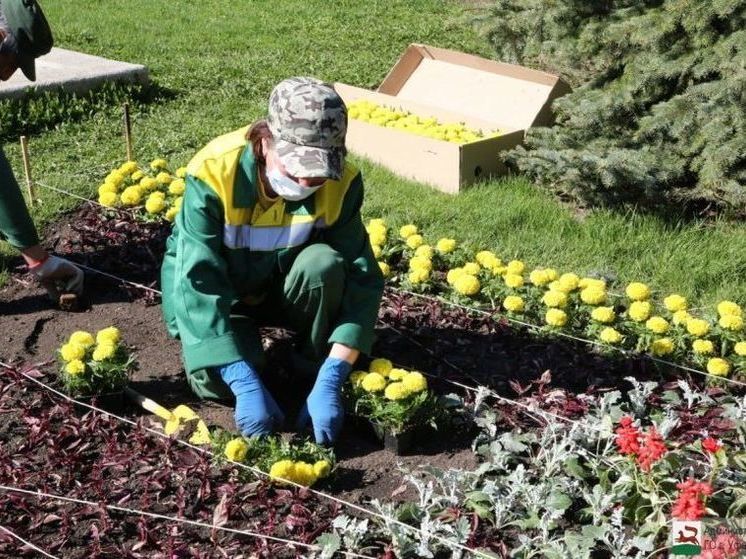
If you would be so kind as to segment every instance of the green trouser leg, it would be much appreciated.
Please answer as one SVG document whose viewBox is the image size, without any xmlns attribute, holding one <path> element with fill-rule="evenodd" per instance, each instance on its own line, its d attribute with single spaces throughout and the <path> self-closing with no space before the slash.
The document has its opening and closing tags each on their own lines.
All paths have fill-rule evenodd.
<svg viewBox="0 0 746 559">
<path fill-rule="evenodd" d="M 39 240 L 36 230 L 29 214 L 18 184 L 8 161 L 0 146 L 0 238 L 4 238 L 13 246 L 20 249 L 27 248 L 39 244 Z"/>
</svg>

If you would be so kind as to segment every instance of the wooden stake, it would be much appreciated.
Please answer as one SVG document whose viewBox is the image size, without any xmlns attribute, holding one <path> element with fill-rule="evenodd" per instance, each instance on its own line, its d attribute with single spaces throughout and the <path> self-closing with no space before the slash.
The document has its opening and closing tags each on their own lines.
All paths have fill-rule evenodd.
<svg viewBox="0 0 746 559">
<path fill-rule="evenodd" d="M 29 201 L 29 205 L 32 206 L 37 202 L 35 191 L 35 187 L 32 180 L 28 144 L 28 140 L 26 136 L 21 136 L 20 139 L 24 169 Z"/>
<path fill-rule="evenodd" d="M 127 161 L 134 161 L 132 142 L 131 133 L 131 122 L 129 108 L 129 104 L 125 102 L 124 107 L 124 132 L 126 147 Z"/>
</svg>

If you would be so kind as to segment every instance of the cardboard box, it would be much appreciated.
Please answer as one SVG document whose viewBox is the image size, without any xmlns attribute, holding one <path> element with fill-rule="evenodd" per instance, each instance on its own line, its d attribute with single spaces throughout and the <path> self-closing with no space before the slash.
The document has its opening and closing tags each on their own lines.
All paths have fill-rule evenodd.
<svg viewBox="0 0 746 559">
<path fill-rule="evenodd" d="M 489 131 L 499 129 L 502 135 L 460 145 L 354 119 L 349 120 L 346 142 L 349 150 L 384 165 L 399 175 L 429 184 L 447 193 L 457 193 L 467 186 L 486 177 L 503 174 L 506 170 L 498 155 L 522 142 L 528 127 L 551 124 L 551 101 L 569 91 L 569 87 L 557 76 L 519 66 L 497 62 L 459 52 L 418 44 L 409 46 L 376 91 L 372 91 L 340 83 L 333 84 L 347 104 L 362 98 L 388 107 L 406 110 L 422 117 L 436 117 L 441 123 L 464 122 L 468 127 Z"/>
</svg>

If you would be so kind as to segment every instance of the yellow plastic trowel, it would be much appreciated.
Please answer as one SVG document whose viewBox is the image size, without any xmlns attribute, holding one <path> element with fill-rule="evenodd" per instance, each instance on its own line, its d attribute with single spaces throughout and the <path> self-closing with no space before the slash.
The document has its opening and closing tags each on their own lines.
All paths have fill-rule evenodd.
<svg viewBox="0 0 746 559">
<path fill-rule="evenodd" d="M 199 418 L 198 414 L 189 407 L 185 405 L 179 405 L 172 410 L 169 410 L 161 405 L 130 388 L 126 387 L 125 392 L 129 397 L 144 409 L 164 420 L 164 432 L 169 436 L 180 431 L 184 426 L 192 430 L 188 442 L 195 445 L 202 445 L 211 443 L 210 432 L 203 420 Z"/>
</svg>

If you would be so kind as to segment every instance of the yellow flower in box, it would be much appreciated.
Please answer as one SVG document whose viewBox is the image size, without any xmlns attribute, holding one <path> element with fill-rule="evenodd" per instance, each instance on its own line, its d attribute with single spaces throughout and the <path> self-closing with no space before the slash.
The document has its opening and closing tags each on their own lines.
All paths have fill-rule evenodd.
<svg viewBox="0 0 746 559">
<path fill-rule="evenodd" d="M 149 192 L 156 188 L 158 184 L 156 180 L 151 177 L 144 177 L 140 180 L 139 185 L 144 192 Z"/>
<path fill-rule="evenodd" d="M 401 227 L 399 231 L 400 237 L 403 239 L 407 239 L 413 235 L 418 234 L 418 227 L 413 224 L 406 224 Z"/>
<path fill-rule="evenodd" d="M 687 302 L 686 298 L 678 294 L 672 294 L 664 298 L 664 305 L 666 309 L 673 313 L 680 311 L 685 311 L 687 308 Z"/>
<path fill-rule="evenodd" d="M 123 182 L 125 177 L 124 174 L 116 170 L 109 172 L 109 174 L 105 177 L 104 181 L 111 184 L 115 186 L 119 186 Z"/>
<path fill-rule="evenodd" d="M 672 339 L 665 337 L 667 338 L 661 338 L 653 341 L 651 345 L 651 352 L 656 356 L 663 356 L 672 353 L 674 349 L 674 345 Z"/>
<path fill-rule="evenodd" d="M 454 239 L 446 238 L 441 238 L 436 244 L 436 249 L 441 253 L 446 254 L 450 253 L 454 251 L 456 247 L 456 242 Z"/>
<path fill-rule="evenodd" d="M 369 220 L 368 225 L 370 227 L 376 227 L 386 229 L 386 225 L 384 220 L 380 218 L 374 218 Z"/>
<path fill-rule="evenodd" d="M 606 284 L 605 280 L 601 279 L 585 277 L 579 280 L 578 287 L 581 289 L 586 289 L 591 288 L 601 290 L 606 290 Z"/>
<path fill-rule="evenodd" d="M 563 308 L 567 305 L 568 299 L 567 295 L 561 291 L 557 291 L 551 290 L 546 292 L 542 298 L 542 301 L 546 306 L 551 307 Z"/>
<path fill-rule="evenodd" d="M 615 329 L 610 327 L 606 327 L 599 333 L 599 338 L 604 342 L 608 344 L 616 344 L 620 342 L 623 338 L 622 334 Z"/>
<path fill-rule="evenodd" d="M 416 234 L 410 236 L 406 239 L 406 243 L 409 248 L 415 249 L 422 245 L 424 241 L 422 235 Z"/>
<path fill-rule="evenodd" d="M 652 305 L 647 301 L 635 301 L 630 304 L 628 312 L 629 317 L 633 320 L 639 322 L 645 321 L 649 318 L 652 311 Z"/>
<path fill-rule="evenodd" d="M 591 318 L 596 321 L 602 323 L 610 323 L 614 321 L 616 317 L 614 310 L 612 307 L 601 306 L 594 309 L 591 313 Z"/>
<path fill-rule="evenodd" d="M 551 291 L 557 291 L 565 293 L 569 293 L 573 290 L 569 288 L 571 284 L 567 283 L 562 283 L 558 280 L 554 280 L 549 283 L 547 287 Z"/>
<path fill-rule="evenodd" d="M 121 333 L 119 329 L 113 326 L 111 326 L 98 331 L 96 335 L 96 342 L 100 344 L 106 342 L 114 344 L 118 344 L 121 338 Z"/>
<path fill-rule="evenodd" d="M 142 171 L 138 170 L 134 172 L 133 172 L 131 176 L 131 180 L 134 182 L 138 182 L 142 180 L 145 176 L 145 175 Z"/>
<path fill-rule="evenodd" d="M 154 171 L 156 171 L 160 169 L 164 169 L 168 167 L 168 163 L 165 159 L 161 158 L 157 158 L 159 159 L 154 159 L 150 164 L 150 168 Z"/>
<path fill-rule="evenodd" d="M 386 240 L 386 236 L 385 231 L 375 230 L 369 232 L 369 240 L 372 245 L 381 245 L 385 244 Z"/>
<path fill-rule="evenodd" d="M 271 479 L 275 480 L 294 481 L 294 464 L 292 460 L 285 459 L 274 463 L 270 468 L 269 474 Z"/>
<path fill-rule="evenodd" d="M 412 394 L 420 392 L 427 389 L 427 380 L 422 373 L 415 371 L 408 373 L 401 381 L 405 388 Z"/>
<path fill-rule="evenodd" d="M 639 282 L 632 282 L 627 286 L 625 291 L 627 295 L 631 300 L 636 301 L 644 301 L 649 299 L 651 293 L 649 288 L 646 284 Z"/>
<path fill-rule="evenodd" d="M 93 360 L 100 362 L 105 360 L 113 356 L 116 352 L 117 346 L 110 342 L 103 342 L 98 344 L 94 350 L 92 356 Z"/>
<path fill-rule="evenodd" d="M 573 291 L 579 287 L 580 278 L 576 274 L 572 273 L 564 273 L 559 277 L 558 281 L 562 291 L 567 292 Z"/>
<path fill-rule="evenodd" d="M 175 176 L 178 178 L 185 178 L 187 174 L 187 168 L 185 167 L 179 167 L 175 172 Z"/>
<path fill-rule="evenodd" d="M 384 390 L 386 386 L 386 379 L 380 373 L 371 372 L 366 375 L 363 379 L 361 383 L 362 388 L 368 392 L 379 392 Z"/>
<path fill-rule="evenodd" d="M 398 400 L 403 399 L 411 395 L 405 385 L 400 381 L 390 383 L 385 389 L 384 395 L 387 399 L 392 400 Z"/>
<path fill-rule="evenodd" d="M 491 251 L 487 250 L 479 251 L 475 256 L 475 261 L 485 268 L 491 268 L 497 263 L 499 263 L 499 260 L 495 254 Z"/>
<path fill-rule="evenodd" d="M 718 315 L 722 316 L 728 315 L 742 316 L 742 310 L 740 306 L 734 302 L 726 300 L 722 300 L 717 306 Z"/>
<path fill-rule="evenodd" d="M 373 254 L 376 259 L 380 258 L 382 254 L 382 249 L 380 245 L 376 245 L 374 243 L 371 247 Z"/>
<path fill-rule="evenodd" d="M 529 279 L 533 285 L 538 286 L 543 286 L 550 282 L 549 275 L 546 270 L 542 269 L 534 269 L 529 275 Z"/>
<path fill-rule="evenodd" d="M 177 178 L 170 183 L 169 188 L 169 193 L 176 196 L 184 194 L 185 189 L 185 180 Z"/>
<path fill-rule="evenodd" d="M 135 172 L 138 168 L 137 162 L 133 161 L 128 161 L 120 166 L 119 171 L 126 175 L 130 175 Z"/>
<path fill-rule="evenodd" d="M 737 355 L 742 356 L 746 356 L 746 341 L 739 341 L 739 342 L 735 344 L 734 350 Z"/>
<path fill-rule="evenodd" d="M 709 340 L 697 339 L 692 342 L 692 349 L 696 354 L 705 355 L 713 354 L 715 350 L 713 342 Z"/>
<path fill-rule="evenodd" d="M 175 198 L 173 201 L 173 207 L 177 209 L 178 210 L 180 210 L 183 202 L 183 196 L 182 196 Z"/>
<path fill-rule="evenodd" d="M 448 284 L 453 286 L 456 282 L 457 278 L 465 274 L 463 268 L 458 267 L 449 270 L 446 276 L 446 280 Z"/>
<path fill-rule="evenodd" d="M 78 359 L 74 359 L 67 363 L 64 370 L 67 374 L 75 376 L 81 374 L 85 372 L 85 364 L 82 360 Z"/>
<path fill-rule="evenodd" d="M 166 212 L 164 216 L 165 219 L 169 222 L 173 222 L 175 218 L 179 211 L 179 209 L 175 207 L 170 207 Z"/>
<path fill-rule="evenodd" d="M 167 172 L 160 172 L 156 175 L 155 179 L 157 183 L 162 185 L 166 185 L 170 184 L 172 180 L 171 175 Z"/>
<path fill-rule="evenodd" d="M 426 282 L 429 278 L 430 274 L 428 270 L 419 268 L 409 272 L 408 277 L 409 281 L 414 285 L 417 285 Z"/>
<path fill-rule="evenodd" d="M 326 460 L 320 460 L 313 465 L 314 473 L 318 478 L 324 478 L 328 476 L 331 472 L 331 464 Z"/>
<path fill-rule="evenodd" d="M 236 462 L 242 462 L 246 457 L 249 447 L 243 437 L 237 437 L 227 443 L 224 450 L 224 454 L 227 459 Z"/>
<path fill-rule="evenodd" d="M 358 387 L 361 383 L 363 378 L 368 374 L 367 371 L 357 370 L 351 373 L 349 377 L 349 381 L 352 385 Z"/>
<path fill-rule="evenodd" d="M 468 274 L 476 276 L 479 272 L 481 268 L 479 264 L 475 262 L 466 262 L 462 267 L 463 271 Z"/>
<path fill-rule="evenodd" d="M 521 275 L 508 272 L 504 277 L 504 282 L 508 287 L 516 289 L 522 287 L 524 284 L 524 280 Z"/>
<path fill-rule="evenodd" d="M 115 207 L 118 201 L 118 195 L 113 192 L 104 192 L 99 195 L 98 201 L 102 206 L 112 208 L 110 207 Z"/>
<path fill-rule="evenodd" d="M 724 359 L 715 357 L 717 358 L 709 358 L 707 365 L 707 372 L 712 375 L 724 377 L 728 375 L 730 371 L 730 363 Z"/>
<path fill-rule="evenodd" d="M 390 381 L 398 381 L 403 379 L 408 373 L 406 370 L 398 368 L 392 368 L 389 372 L 387 376 Z"/>
<path fill-rule="evenodd" d="M 559 309 L 555 308 L 550 308 L 546 313 L 545 317 L 545 321 L 550 325 L 556 327 L 560 327 L 564 326 L 567 322 L 568 318 L 567 314 L 563 311 Z"/>
<path fill-rule="evenodd" d="M 507 265 L 507 273 L 522 275 L 525 269 L 525 265 L 522 261 L 518 260 L 511 260 Z"/>
<path fill-rule="evenodd" d="M 106 193 L 110 193 L 117 194 L 118 192 L 118 187 L 111 183 L 104 183 L 98 187 L 98 191 L 99 197 Z"/>
<path fill-rule="evenodd" d="M 708 333 L 710 329 L 710 325 L 708 321 L 702 319 L 692 318 L 686 322 L 686 327 L 688 332 L 692 335 L 698 337 L 703 337 Z"/>
<path fill-rule="evenodd" d="M 381 358 L 377 358 L 372 360 L 369 366 L 369 372 L 374 373 L 372 372 L 378 373 L 384 377 L 388 376 L 388 375 L 393 368 L 393 364 L 389 359 Z"/>
<path fill-rule="evenodd" d="M 164 210 L 166 206 L 164 198 L 160 196 L 156 196 L 155 193 L 149 196 L 146 202 L 145 207 L 148 212 L 152 214 L 159 214 Z"/>
<path fill-rule="evenodd" d="M 77 331 L 70 335 L 69 342 L 71 343 L 78 344 L 86 348 L 93 346 L 95 344 L 95 340 L 94 336 L 90 333 L 86 331 Z"/>
<path fill-rule="evenodd" d="M 135 186 L 130 186 L 123 191 L 121 195 L 121 201 L 124 205 L 129 206 L 134 206 L 140 203 L 142 198 L 141 192 L 139 188 Z"/>
<path fill-rule="evenodd" d="M 430 259 L 423 256 L 415 256 L 411 258 L 409 264 L 410 270 L 424 270 L 428 272 L 432 271 L 432 262 Z"/>
<path fill-rule="evenodd" d="M 686 324 L 692 317 L 687 310 L 683 309 L 678 311 L 675 311 L 673 315 L 672 320 L 675 325 L 681 325 L 685 326 Z"/>
<path fill-rule="evenodd" d="M 514 296 L 512 295 L 505 298 L 503 302 L 503 307 L 508 311 L 517 313 L 523 311 L 525 307 L 524 300 L 519 296 Z"/>
<path fill-rule="evenodd" d="M 589 305 L 597 305 L 605 303 L 607 295 L 605 290 L 593 286 L 584 288 L 580 293 L 580 297 L 583 302 Z"/>
<path fill-rule="evenodd" d="M 666 333 L 669 329 L 669 322 L 662 317 L 658 316 L 653 316 L 646 321 L 646 328 L 651 331 L 655 333 L 660 334 Z"/>
<path fill-rule="evenodd" d="M 390 266 L 385 262 L 379 261 L 378 264 L 382 274 L 384 278 L 389 277 L 390 273 Z"/>
<path fill-rule="evenodd" d="M 739 331 L 743 329 L 743 320 L 740 316 L 736 315 L 726 315 L 721 316 L 719 320 L 719 324 L 722 328 L 733 331 Z"/>
<path fill-rule="evenodd" d="M 415 256 L 425 258 L 429 260 L 433 258 L 434 252 L 433 248 L 430 245 L 424 244 L 416 248 L 415 252 Z"/>
<path fill-rule="evenodd" d="M 79 344 L 70 342 L 63 345 L 60 349 L 60 354 L 63 360 L 67 362 L 77 360 L 81 360 L 85 357 L 86 353 L 86 348 Z"/>
<path fill-rule="evenodd" d="M 551 268 L 548 268 L 543 271 L 546 273 L 549 282 L 555 281 L 559 278 L 559 274 L 558 273 L 555 269 Z"/>
<path fill-rule="evenodd" d="M 294 462 L 293 473 L 293 479 L 297 484 L 309 487 L 317 481 L 318 477 L 315 472 L 314 466 L 302 461 Z"/>
<path fill-rule="evenodd" d="M 471 296 L 479 293 L 481 286 L 479 281 L 476 277 L 469 274 L 463 273 L 456 278 L 453 285 L 454 289 L 461 294 Z"/>
</svg>

